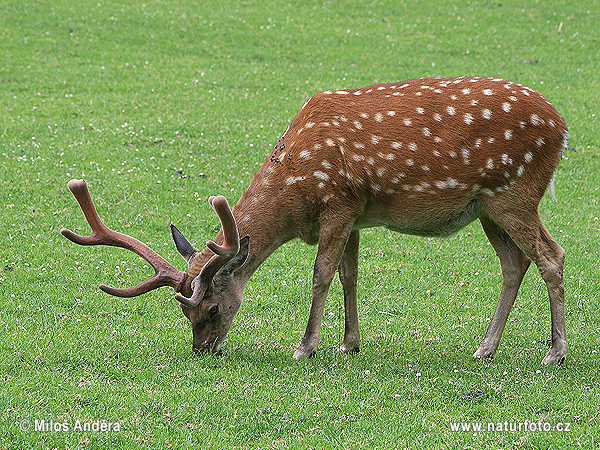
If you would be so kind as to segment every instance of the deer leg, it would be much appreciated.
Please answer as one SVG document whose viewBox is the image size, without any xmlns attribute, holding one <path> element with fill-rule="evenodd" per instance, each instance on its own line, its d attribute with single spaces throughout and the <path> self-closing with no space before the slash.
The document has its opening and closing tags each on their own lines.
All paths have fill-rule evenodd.
<svg viewBox="0 0 600 450">
<path fill-rule="evenodd" d="M 358 267 L 358 255 L 360 236 L 358 229 L 351 232 L 338 268 L 339 276 L 343 288 L 345 315 L 345 327 L 344 340 L 340 350 L 349 353 L 358 353 L 360 338 L 357 307 L 357 289 Z"/>
<path fill-rule="evenodd" d="M 541 363 L 545 365 L 553 365 L 562 363 L 566 357 L 568 347 L 566 337 L 565 310 L 565 302 L 563 278 L 563 272 L 565 257 L 565 251 L 552 237 L 540 221 L 539 226 L 539 232 L 540 240 L 536 246 L 537 254 L 536 264 L 540 273 L 546 284 L 550 300 L 552 344 L 550 349 Z"/>
<path fill-rule="evenodd" d="M 482 342 L 473 356 L 477 358 L 493 358 L 496 352 L 510 312 L 513 306 L 520 286 L 531 261 L 515 243 L 505 231 L 489 219 L 481 218 L 481 223 L 488 238 L 500 260 L 503 280 L 498 303 Z"/>
<path fill-rule="evenodd" d="M 329 226 L 321 224 L 318 248 L 314 269 L 312 289 L 312 303 L 306 330 L 300 345 L 294 354 L 294 359 L 299 359 L 314 356 L 317 348 L 325 303 L 329 288 L 342 257 L 352 227 L 346 225 L 340 226 Z"/>
<path fill-rule="evenodd" d="M 555 241 L 542 223 L 537 212 L 530 217 L 508 218 L 505 224 L 501 224 L 507 231 L 513 240 L 536 265 L 542 277 L 546 284 L 550 302 L 551 318 L 552 346 L 541 363 L 545 365 L 552 365 L 562 363 L 566 357 L 567 351 L 565 316 L 565 303 L 563 277 L 563 271 L 565 256 L 565 250 Z"/>
</svg>

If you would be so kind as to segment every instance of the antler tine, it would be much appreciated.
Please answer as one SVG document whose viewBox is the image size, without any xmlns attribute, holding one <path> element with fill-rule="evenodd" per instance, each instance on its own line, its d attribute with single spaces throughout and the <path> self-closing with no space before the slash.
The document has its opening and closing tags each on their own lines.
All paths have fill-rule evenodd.
<svg viewBox="0 0 600 450">
<path fill-rule="evenodd" d="M 239 235 L 236 222 L 226 198 L 220 195 L 218 196 L 212 196 L 209 198 L 209 202 L 217 214 L 221 222 L 224 236 L 224 243 L 221 247 L 213 241 L 208 241 L 206 245 L 212 251 L 218 255 L 237 254 L 239 250 Z"/>
<path fill-rule="evenodd" d="M 71 241 L 81 245 L 105 245 L 121 247 L 132 251 L 147 261 L 155 269 L 155 275 L 134 287 L 125 289 L 114 288 L 104 285 L 100 285 L 100 289 L 112 295 L 123 297 L 132 297 L 145 293 L 162 286 L 171 286 L 177 293 L 181 290 L 188 275 L 174 267 L 146 245 L 132 237 L 115 231 L 108 228 L 99 217 L 88 190 L 86 182 L 82 180 L 70 180 L 68 185 L 69 190 L 73 193 L 81 208 L 88 223 L 92 229 L 92 234 L 88 236 L 80 236 L 65 228 L 61 229 L 61 234 Z"/>
<path fill-rule="evenodd" d="M 218 245 L 212 240 L 207 242 L 207 247 L 216 254 L 207 262 L 197 278 L 191 299 L 181 295 L 176 295 L 176 299 L 188 307 L 194 307 L 198 305 L 202 299 L 217 272 L 230 260 L 237 255 L 240 249 L 239 236 L 236 222 L 230 207 L 225 196 L 210 196 L 209 202 L 217 214 L 221 222 L 224 237 L 224 241 L 223 245 Z"/>
</svg>

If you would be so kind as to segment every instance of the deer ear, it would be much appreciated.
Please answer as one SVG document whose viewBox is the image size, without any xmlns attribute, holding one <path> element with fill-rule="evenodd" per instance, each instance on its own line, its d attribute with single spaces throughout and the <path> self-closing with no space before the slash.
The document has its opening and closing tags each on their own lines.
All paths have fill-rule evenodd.
<svg viewBox="0 0 600 450">
<path fill-rule="evenodd" d="M 183 258 L 188 262 L 193 255 L 198 252 L 194 248 L 189 242 L 175 226 L 172 223 L 170 226 L 173 238 L 177 249 Z"/>
<path fill-rule="evenodd" d="M 221 273 L 226 274 L 231 274 L 241 267 L 246 262 L 249 252 L 249 242 L 251 236 L 247 235 L 239 240 L 240 248 L 236 256 L 233 257 L 220 271 Z"/>
</svg>

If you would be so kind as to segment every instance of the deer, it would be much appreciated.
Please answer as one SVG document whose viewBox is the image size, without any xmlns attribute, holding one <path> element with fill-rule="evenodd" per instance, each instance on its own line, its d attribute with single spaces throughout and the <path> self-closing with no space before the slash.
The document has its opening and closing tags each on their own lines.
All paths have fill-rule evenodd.
<svg viewBox="0 0 600 450">
<path fill-rule="evenodd" d="M 344 302 L 344 334 L 341 352 L 360 352 L 357 292 L 360 229 L 379 226 L 407 235 L 448 237 L 478 219 L 500 262 L 502 282 L 499 298 L 485 335 L 473 356 L 482 359 L 493 358 L 526 271 L 533 261 L 547 287 L 551 316 L 551 347 L 541 363 L 547 365 L 562 364 L 567 354 L 563 273 L 565 251 L 552 237 L 540 219 L 538 205 L 547 190 L 554 196 L 554 175 L 567 143 L 568 133 L 564 119 L 540 93 L 522 84 L 498 78 L 465 76 L 457 78 L 427 78 L 316 93 L 300 110 L 232 209 L 223 195 L 208 198 L 222 225 L 215 238 L 198 252 L 173 224 L 171 229 L 176 248 L 187 263 L 187 272 L 176 269 L 142 242 L 107 228 L 98 216 L 84 180 L 71 180 L 68 184 L 94 233 L 84 237 L 62 228 L 61 233 L 76 244 L 120 246 L 139 254 L 155 269 L 155 275 L 132 288 L 121 289 L 100 285 L 103 292 L 124 298 L 140 295 L 162 286 L 170 286 L 193 330 L 193 351 L 219 353 L 242 301 L 244 290 L 252 274 L 281 245 L 295 238 L 318 247 L 312 280 L 312 302 L 304 335 L 293 356 L 297 359 L 315 356 L 328 292 L 337 271 L 342 286 Z"/>
</svg>

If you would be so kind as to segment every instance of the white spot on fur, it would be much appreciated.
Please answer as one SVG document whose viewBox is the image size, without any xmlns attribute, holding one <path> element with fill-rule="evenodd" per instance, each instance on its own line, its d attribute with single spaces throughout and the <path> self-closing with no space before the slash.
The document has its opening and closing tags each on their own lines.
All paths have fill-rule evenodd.
<svg viewBox="0 0 600 450">
<path fill-rule="evenodd" d="M 377 122 L 381 122 L 383 121 L 383 117 L 384 117 L 382 113 L 376 113 L 374 117 Z"/>
<path fill-rule="evenodd" d="M 461 147 L 461 152 L 464 164 L 466 165 L 470 164 L 470 162 L 469 158 L 470 154 L 469 150 L 465 147 Z"/>
<path fill-rule="evenodd" d="M 377 153 L 378 157 L 379 157 L 382 159 L 389 160 L 389 161 L 393 160 L 395 156 L 393 153 L 385 154 L 381 153 Z"/>
<path fill-rule="evenodd" d="M 506 113 L 510 112 L 510 111 L 512 107 L 510 103 L 506 102 L 502 104 L 502 108 Z"/>
<path fill-rule="evenodd" d="M 504 135 L 505 139 L 508 140 L 512 139 L 513 132 L 511 131 L 513 130 L 505 130 Z"/>
<path fill-rule="evenodd" d="M 393 142 L 392 141 L 391 146 L 394 149 L 398 149 L 402 148 L 403 144 L 400 142 Z"/>
<path fill-rule="evenodd" d="M 417 107 L 416 110 L 418 114 L 424 114 L 424 109 L 421 107 Z"/>
<path fill-rule="evenodd" d="M 333 168 L 332 167 L 331 162 L 330 164 L 327 160 L 323 160 L 321 164 L 324 168 L 329 169 Z"/>
<path fill-rule="evenodd" d="M 382 167 L 381 167 L 379 168 L 378 168 L 376 172 L 377 176 L 382 177 L 385 172 L 386 172 L 386 168 Z"/>
<path fill-rule="evenodd" d="M 442 121 L 442 117 L 441 114 L 437 113 L 436 112 L 433 116 L 434 120 L 438 121 L 436 122 L 440 122 Z"/>
<path fill-rule="evenodd" d="M 325 141 L 325 143 L 326 145 L 331 147 L 335 146 L 335 142 L 331 138 L 327 138 Z"/>
<path fill-rule="evenodd" d="M 409 118 L 405 118 L 403 121 L 404 125 L 409 126 L 413 125 L 412 124 L 412 120 Z"/>
<path fill-rule="evenodd" d="M 464 122 L 468 125 L 472 123 L 474 118 L 473 117 L 471 114 L 468 113 L 464 115 Z"/>
<path fill-rule="evenodd" d="M 309 129 L 313 127 L 316 124 L 313 122 L 308 122 L 305 124 L 305 128 Z"/>
<path fill-rule="evenodd" d="M 541 123 L 540 117 L 535 114 L 534 114 L 530 116 L 531 123 L 532 125 L 537 126 Z"/>
<path fill-rule="evenodd" d="M 325 173 L 321 171 L 316 171 L 312 174 L 317 178 L 326 181 L 330 180 L 329 179 L 329 176 Z"/>
<path fill-rule="evenodd" d="M 409 166 L 413 166 L 414 164 L 414 160 L 410 159 L 408 159 L 404 162 Z"/>
<path fill-rule="evenodd" d="M 361 143 L 357 142 L 356 142 L 353 144 L 355 148 L 360 149 L 364 149 L 365 147 L 365 145 Z"/>
<path fill-rule="evenodd" d="M 363 126 L 362 125 L 359 121 L 355 121 L 353 122 L 356 128 L 360 130 L 362 130 Z"/>
<path fill-rule="evenodd" d="M 373 145 L 377 145 L 380 141 L 381 137 L 374 135 L 371 136 L 371 141 Z"/>
<path fill-rule="evenodd" d="M 301 158 L 306 159 L 310 158 L 311 154 L 309 151 L 305 150 L 301 151 L 299 154 L 300 159 Z M 319 145 L 318 149 L 319 147 L 320 149 L 320 144 L 316 144 L 315 147 L 316 148 L 317 148 L 316 145 Z"/>
<path fill-rule="evenodd" d="M 291 185 L 297 182 L 298 181 L 304 181 L 306 177 L 302 176 L 298 176 L 300 177 L 288 177 L 285 182 L 287 185 Z"/>
<path fill-rule="evenodd" d="M 353 154 L 352 157 L 354 160 L 358 162 L 363 161 L 365 160 L 365 156 L 361 155 Z"/>
<path fill-rule="evenodd" d="M 423 128 L 422 132 L 424 136 L 431 136 L 431 133 L 430 129 L 425 127 L 426 128 Z"/>
<path fill-rule="evenodd" d="M 461 91 L 461 92 L 466 95 L 470 94 L 471 92 L 472 91 L 468 88 L 466 88 Z"/>
<path fill-rule="evenodd" d="M 531 152 L 527 152 L 526 154 L 525 152 L 524 158 L 527 163 L 531 162 L 533 158 L 533 154 Z"/>
<path fill-rule="evenodd" d="M 388 111 L 387 110 L 387 115 L 391 117 L 395 116 L 396 114 L 396 112 L 392 110 Z"/>
<path fill-rule="evenodd" d="M 333 196 L 333 194 L 329 194 L 325 195 L 322 199 L 322 202 L 326 204 Z"/>
<path fill-rule="evenodd" d="M 518 167 L 517 172 L 517 176 L 521 177 L 523 175 L 524 171 L 524 165 L 523 167 L 522 165 Z"/>
<path fill-rule="evenodd" d="M 410 143 L 409 142 L 408 147 L 411 151 L 417 151 L 418 148 L 416 143 Z"/>
<path fill-rule="evenodd" d="M 482 112 L 483 119 L 484 118 L 489 120 L 492 116 L 492 111 L 489 109 L 484 109 Z"/>
<path fill-rule="evenodd" d="M 454 107 L 450 106 L 448 106 L 447 109 L 448 114 L 451 115 L 455 115 L 456 111 Z"/>
<path fill-rule="evenodd" d="M 484 95 L 489 96 L 493 95 L 493 91 L 490 89 L 484 89 L 483 92 Z"/>
<path fill-rule="evenodd" d="M 492 169 L 494 168 L 493 160 L 491 158 L 489 159 L 488 160 L 486 164 L 486 168 L 491 170 Z"/>
<path fill-rule="evenodd" d="M 503 154 L 502 157 L 502 163 L 505 165 L 512 165 L 513 161 L 512 160 L 507 154 Z"/>
<path fill-rule="evenodd" d="M 536 143 L 538 147 L 542 147 L 543 146 L 545 142 L 543 138 L 538 138 L 536 141 Z"/>
</svg>

